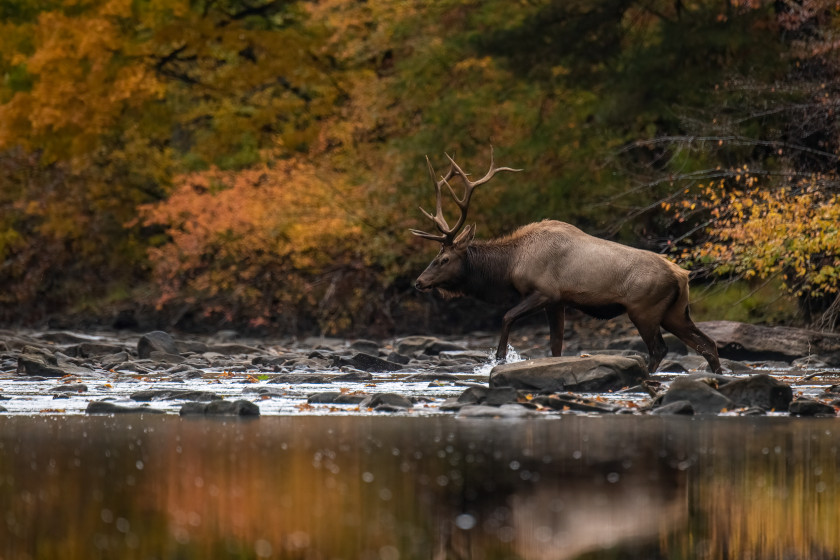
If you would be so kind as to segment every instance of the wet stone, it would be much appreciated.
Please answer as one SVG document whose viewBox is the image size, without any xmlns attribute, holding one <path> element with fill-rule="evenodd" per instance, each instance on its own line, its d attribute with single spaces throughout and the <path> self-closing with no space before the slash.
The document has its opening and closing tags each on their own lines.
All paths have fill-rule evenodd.
<svg viewBox="0 0 840 560">
<path fill-rule="evenodd" d="M 437 371 L 433 372 L 427 372 L 412 374 L 402 379 L 403 381 L 410 382 L 419 382 L 442 381 L 457 381 L 458 377 L 452 373 L 440 372 Z"/>
<path fill-rule="evenodd" d="M 701 414 L 708 413 L 718 413 L 724 409 L 731 409 L 736 406 L 730 399 L 720 393 L 708 384 L 696 379 L 687 379 L 681 378 L 673 382 L 656 407 L 667 405 L 680 401 L 687 401 L 691 403 L 695 413 Z"/>
<path fill-rule="evenodd" d="M 133 393 L 129 396 L 132 400 L 145 402 L 165 400 L 211 401 L 220 400 L 223 398 L 212 392 L 195 390 L 146 390 Z"/>
<path fill-rule="evenodd" d="M 687 400 L 677 400 L 663 406 L 658 407 L 651 411 L 651 414 L 658 415 L 694 415 L 695 411 L 691 402 Z"/>
<path fill-rule="evenodd" d="M 63 369 L 59 368 L 56 363 L 49 363 L 48 359 L 39 354 L 25 354 L 18 357 L 18 362 L 17 373 L 21 375 L 47 377 L 63 377 L 66 373 Z"/>
<path fill-rule="evenodd" d="M 333 357 L 333 365 L 336 367 L 344 367 L 348 366 L 365 371 L 372 372 L 391 372 L 403 369 L 401 364 L 394 363 L 372 355 L 359 352 L 348 358 L 337 356 Z"/>
<path fill-rule="evenodd" d="M 330 383 L 333 377 L 331 376 L 320 374 L 296 373 L 291 373 L 289 374 L 280 374 L 267 381 L 267 383 L 278 384 L 319 384 Z"/>
<path fill-rule="evenodd" d="M 168 354 L 179 355 L 180 353 L 174 340 L 169 334 L 163 331 L 153 331 L 140 337 L 137 348 L 139 358 L 144 359 L 150 358 L 152 352 L 156 351 Z"/>
<path fill-rule="evenodd" d="M 163 414 L 164 411 L 145 406 L 133 407 L 118 405 L 108 401 L 91 401 L 86 408 L 86 414 Z"/>
<path fill-rule="evenodd" d="M 346 404 L 357 405 L 363 402 L 363 401 L 370 396 L 366 394 L 350 393 L 337 391 L 329 391 L 325 392 L 321 392 L 310 395 L 307 399 L 308 404 Z"/>
<path fill-rule="evenodd" d="M 363 408 L 377 408 L 383 405 L 400 408 L 411 408 L 413 405 L 412 401 L 401 395 L 394 393 L 376 393 L 378 394 L 368 395 L 364 400 L 359 403 L 359 406 Z"/>
<path fill-rule="evenodd" d="M 836 416 L 836 412 L 833 406 L 821 402 L 813 399 L 805 398 L 800 398 L 791 402 L 789 406 L 789 413 L 793 416 Z"/>
<path fill-rule="evenodd" d="M 370 340 L 358 339 L 360 340 L 355 340 L 350 343 L 349 346 L 352 349 L 365 354 L 374 355 L 378 355 L 380 348 L 380 344 L 374 341 Z"/>
<path fill-rule="evenodd" d="M 790 386 L 766 374 L 758 374 L 745 378 L 737 379 L 719 387 L 718 391 L 739 406 L 750 407 L 759 407 L 766 410 L 786 411 L 793 398 L 792 390 Z"/>
<path fill-rule="evenodd" d="M 185 403 L 181 408 L 179 412 L 180 416 L 195 415 L 218 416 L 260 416 L 260 411 L 258 405 L 248 400 L 241 399 L 234 401 L 217 400 L 207 403 L 193 402 Z"/>
<path fill-rule="evenodd" d="M 373 375 L 370 373 L 362 371 L 357 372 L 351 372 L 335 376 L 331 381 L 342 382 L 365 382 L 373 380 Z"/>
<path fill-rule="evenodd" d="M 88 391 L 87 385 L 78 383 L 71 383 L 52 388 L 48 391 L 58 393 L 82 393 Z"/>
</svg>

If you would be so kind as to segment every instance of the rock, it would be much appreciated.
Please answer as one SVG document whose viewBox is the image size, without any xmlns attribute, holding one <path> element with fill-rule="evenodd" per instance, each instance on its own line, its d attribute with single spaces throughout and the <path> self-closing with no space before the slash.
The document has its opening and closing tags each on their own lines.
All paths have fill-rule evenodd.
<svg viewBox="0 0 840 560">
<path fill-rule="evenodd" d="M 457 381 L 458 377 L 452 373 L 440 372 L 424 372 L 422 373 L 416 373 L 403 378 L 402 381 L 409 382 L 415 382 L 448 381 Z"/>
<path fill-rule="evenodd" d="M 391 351 L 387 357 L 387 361 L 403 365 L 407 365 L 411 361 L 410 357 L 404 355 L 394 351 Z"/>
<path fill-rule="evenodd" d="M 637 335 L 632 337 L 623 337 L 610 341 L 607 345 L 607 349 L 614 349 L 631 350 L 642 354 L 646 356 L 648 351 L 644 341 Z M 688 352 L 687 345 L 674 335 L 670 333 L 663 333 L 663 338 L 667 346 L 668 352 L 673 354 L 686 355 Z"/>
<path fill-rule="evenodd" d="M 123 345 L 96 342 L 85 342 L 73 347 L 73 351 L 68 353 L 78 357 L 88 358 L 104 356 L 111 354 L 116 354 L 124 351 L 125 349 Z"/>
<path fill-rule="evenodd" d="M 490 387 L 486 393 L 483 400 L 479 401 L 482 404 L 493 406 L 500 406 L 504 404 L 512 404 L 517 402 L 518 396 L 517 388 L 509 387 Z"/>
<path fill-rule="evenodd" d="M 463 362 L 482 363 L 491 359 L 489 353 L 487 352 L 464 350 L 446 350 L 439 353 L 440 359 L 457 360 Z"/>
<path fill-rule="evenodd" d="M 544 407 L 562 411 L 570 410 L 584 412 L 607 413 L 617 413 L 618 407 L 576 395 L 570 394 L 553 394 L 551 395 L 541 395 L 531 398 L 529 402 L 535 405 L 539 405 Z"/>
<path fill-rule="evenodd" d="M 20 375 L 48 377 L 63 377 L 66 373 L 63 369 L 59 368 L 55 362 L 40 354 L 23 354 L 18 357 L 17 374 Z"/>
<path fill-rule="evenodd" d="M 335 376 L 331 381 L 338 382 L 363 382 L 370 381 L 374 378 L 371 373 L 360 371 L 351 372 L 344 374 Z"/>
<path fill-rule="evenodd" d="M 663 406 L 661 406 L 652 410 L 651 414 L 660 415 L 694 415 L 694 408 L 691 402 L 687 400 L 677 400 Z"/>
<path fill-rule="evenodd" d="M 312 394 L 308 396 L 307 401 L 310 404 L 345 404 L 358 405 L 370 396 L 365 394 L 341 392 L 339 391 L 327 391 Z"/>
<path fill-rule="evenodd" d="M 480 405 L 471 405 L 463 406 L 459 411 L 457 416 L 460 418 L 465 417 L 472 417 L 509 418 L 517 418 L 533 416 L 537 413 L 527 408 L 517 404 L 507 404 L 499 407 Z"/>
<path fill-rule="evenodd" d="M 263 351 L 255 347 L 247 345 L 235 343 L 228 343 L 226 344 L 218 344 L 208 345 L 205 352 L 214 352 L 225 356 L 262 354 Z"/>
<path fill-rule="evenodd" d="M 797 416 L 836 416 L 836 412 L 833 406 L 808 398 L 798 398 L 790 403 L 789 408 L 789 414 Z"/>
<path fill-rule="evenodd" d="M 457 402 L 464 404 L 477 404 L 484 401 L 490 389 L 486 387 L 473 386 L 468 388 L 458 397 Z"/>
<path fill-rule="evenodd" d="M 773 327 L 728 321 L 699 322 L 698 327 L 705 333 L 716 341 L 721 358 L 750 361 L 773 360 L 782 360 L 788 363 L 805 356 L 818 355 L 821 360 L 832 366 L 840 365 L 840 334 L 818 332 L 813 330 L 781 326 Z"/>
<path fill-rule="evenodd" d="M 0 407 L 0 413 L 7 412 L 9 411 L 5 408 L 6 407 L 1 406 Z"/>
<path fill-rule="evenodd" d="M 216 400 L 208 403 L 194 402 L 185 403 L 181 408 L 179 412 L 180 416 L 195 415 L 220 416 L 259 416 L 261 412 L 257 404 L 247 400 L 241 399 L 236 401 Z"/>
<path fill-rule="evenodd" d="M 78 383 L 72 384 L 66 384 L 55 387 L 49 390 L 50 392 L 63 393 L 81 393 L 89 391 L 87 385 Z"/>
<path fill-rule="evenodd" d="M 731 409 L 736 407 L 735 403 L 708 384 L 696 379 L 679 378 L 672 382 L 668 390 L 656 404 L 656 408 L 679 401 L 686 401 L 690 402 L 695 413 L 701 414 L 708 413 L 718 413 L 724 409 Z"/>
<path fill-rule="evenodd" d="M 266 383 L 274 384 L 322 384 L 331 382 L 332 376 L 320 374 L 296 373 L 292 373 L 288 374 L 281 374 L 275 376 Z"/>
<path fill-rule="evenodd" d="M 368 396 L 358 404 L 362 408 L 376 408 L 381 405 L 385 405 L 393 407 L 406 408 L 410 408 L 414 405 L 409 399 L 401 395 L 394 393 L 379 393 Z"/>
<path fill-rule="evenodd" d="M 149 359 L 157 363 L 161 364 L 178 364 L 183 363 L 187 360 L 183 356 L 166 352 L 160 351 L 155 350 L 150 352 Z"/>
<path fill-rule="evenodd" d="M 130 407 L 119 405 L 106 401 L 91 401 L 86 408 L 86 414 L 124 414 L 128 413 L 153 414 L 163 414 L 164 411 L 143 406 L 137 407 Z"/>
<path fill-rule="evenodd" d="M 131 400 L 146 402 L 162 400 L 175 400 L 206 401 L 221 400 L 222 397 L 212 392 L 207 391 L 191 390 L 163 389 L 165 390 L 147 390 L 135 392 L 130 395 Z"/>
<path fill-rule="evenodd" d="M 410 356 L 419 353 L 424 353 L 431 356 L 437 355 L 444 351 L 464 351 L 468 349 L 459 344 L 448 342 L 434 337 L 422 336 L 412 336 L 397 340 L 395 347 L 396 352 Z"/>
<path fill-rule="evenodd" d="M 501 365 L 494 367 L 490 375 L 490 387 L 510 386 L 519 389 L 553 392 L 573 391 L 578 392 L 599 392 L 616 391 L 622 388 L 639 384 L 648 374 L 641 360 L 622 356 L 597 355 L 583 358 L 573 357 L 560 357 L 544 358 Z"/>
<path fill-rule="evenodd" d="M 178 348 L 174 340 L 168 333 L 161 331 L 152 331 L 140 337 L 137 347 L 138 355 L 140 359 L 149 359 L 153 351 L 161 352 L 165 354 L 180 355 Z"/>
<path fill-rule="evenodd" d="M 686 373 L 688 370 L 680 361 L 674 360 L 664 360 L 660 365 L 656 373 Z"/>
<path fill-rule="evenodd" d="M 718 391 L 739 406 L 750 407 L 759 407 L 766 410 L 786 411 L 793 397 L 792 390 L 790 386 L 766 374 L 758 374 L 749 377 L 736 379 L 719 387 Z"/>
<path fill-rule="evenodd" d="M 360 339 L 351 342 L 348 346 L 352 349 L 365 354 L 374 355 L 374 356 L 379 354 L 380 344 L 376 342 L 371 340 L 366 340 Z"/>
<path fill-rule="evenodd" d="M 337 367 L 347 366 L 370 372 L 387 372 L 398 371 L 404 368 L 402 365 L 388 361 L 378 357 L 360 352 L 355 354 L 349 358 L 338 356 L 333 357 L 333 365 Z"/>
</svg>

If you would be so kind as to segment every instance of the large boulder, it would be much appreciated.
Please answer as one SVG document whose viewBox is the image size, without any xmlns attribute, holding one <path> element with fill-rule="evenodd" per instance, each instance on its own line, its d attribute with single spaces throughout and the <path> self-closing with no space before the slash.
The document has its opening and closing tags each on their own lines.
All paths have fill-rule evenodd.
<svg viewBox="0 0 840 560">
<path fill-rule="evenodd" d="M 710 385 L 708 380 L 704 380 L 684 378 L 679 378 L 673 381 L 667 392 L 656 401 L 656 408 L 662 407 L 680 402 L 679 409 L 686 409 L 685 401 L 690 403 L 692 409 L 696 414 L 712 413 L 716 414 L 725 409 L 731 409 L 736 407 L 735 403 Z"/>
<path fill-rule="evenodd" d="M 141 336 L 138 342 L 137 349 L 139 358 L 143 359 L 147 359 L 151 357 L 152 352 L 160 352 L 164 354 L 179 355 L 179 350 L 173 338 L 167 333 L 163 331 L 153 331 Z"/>
<path fill-rule="evenodd" d="M 586 357 L 550 357 L 500 365 L 493 368 L 490 375 L 490 387 L 513 387 L 526 390 L 545 392 L 561 392 L 565 391 L 584 392 L 603 392 L 614 391 L 638 384 L 647 377 L 647 371 L 642 361 L 636 358 L 610 355 L 595 355 Z"/>
<path fill-rule="evenodd" d="M 793 392 L 789 385 L 766 374 L 759 374 L 748 377 L 736 379 L 718 387 L 718 391 L 740 406 L 749 407 L 758 407 L 765 410 L 787 411 L 789 405 L 793 398 Z"/>
<path fill-rule="evenodd" d="M 798 358 L 815 355 L 830 366 L 840 365 L 840 334 L 824 333 L 807 329 L 780 326 L 772 327 L 729 321 L 711 321 L 699 323 L 698 327 L 706 334 L 716 341 L 720 356 L 724 358 L 753 361 L 766 360 L 781 360 L 790 362 Z"/>
</svg>

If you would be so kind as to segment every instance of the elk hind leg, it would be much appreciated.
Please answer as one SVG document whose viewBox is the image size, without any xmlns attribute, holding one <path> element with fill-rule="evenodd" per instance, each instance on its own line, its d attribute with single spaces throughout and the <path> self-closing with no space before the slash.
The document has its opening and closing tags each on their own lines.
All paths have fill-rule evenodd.
<svg viewBox="0 0 840 560">
<path fill-rule="evenodd" d="M 719 374 L 723 372 L 720 362 L 716 343 L 698 328 L 690 318 L 689 309 L 687 305 L 682 310 L 672 308 L 663 320 L 662 326 L 704 357 L 708 363 L 713 373 Z"/>
<path fill-rule="evenodd" d="M 550 332 L 550 350 L 552 356 L 561 356 L 564 335 L 565 307 L 563 304 L 551 304 L 546 307 L 546 312 L 549 324 Z"/>
</svg>

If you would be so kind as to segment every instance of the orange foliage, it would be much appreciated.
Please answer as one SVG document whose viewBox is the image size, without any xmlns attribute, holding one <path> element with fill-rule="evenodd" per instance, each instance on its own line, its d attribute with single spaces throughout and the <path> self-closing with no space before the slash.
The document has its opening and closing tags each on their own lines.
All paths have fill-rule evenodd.
<svg viewBox="0 0 840 560">
<path fill-rule="evenodd" d="M 179 299 L 191 303 L 200 303 L 205 314 L 221 314 L 231 320 L 238 316 L 248 317 L 255 326 L 276 321 L 294 321 L 293 316 L 303 307 L 317 306 L 325 294 L 315 286 L 323 275 L 354 264 L 361 252 L 361 226 L 340 205 L 352 203 L 353 194 L 350 189 L 320 174 L 313 165 L 293 160 L 285 160 L 236 172 L 213 169 L 177 177 L 175 189 L 166 203 L 145 206 L 142 210 L 145 225 L 165 225 L 168 242 L 150 251 L 156 278 L 161 289 L 160 306 Z"/>
</svg>

